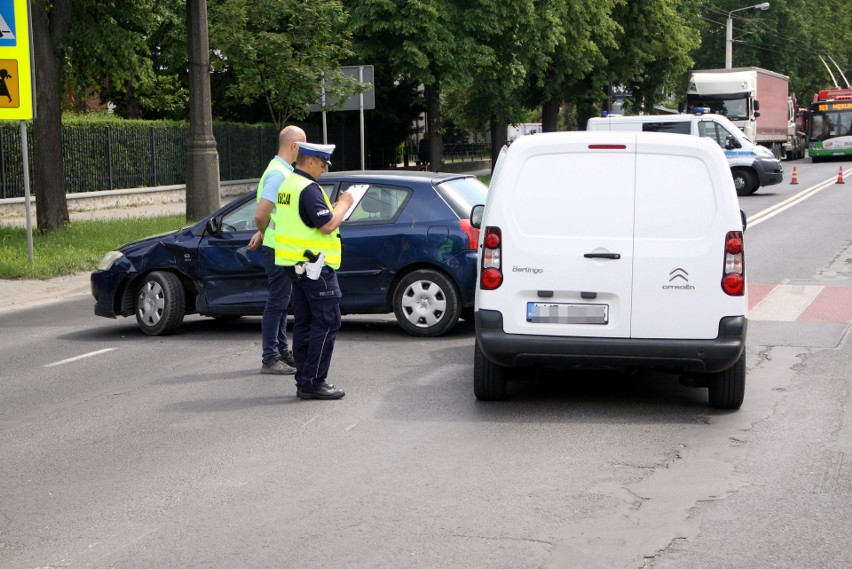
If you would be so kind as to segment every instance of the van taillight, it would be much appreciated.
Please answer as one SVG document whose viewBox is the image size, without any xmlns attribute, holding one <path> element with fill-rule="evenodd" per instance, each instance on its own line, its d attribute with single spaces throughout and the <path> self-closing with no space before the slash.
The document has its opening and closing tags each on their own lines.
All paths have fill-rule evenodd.
<svg viewBox="0 0 852 569">
<path fill-rule="evenodd" d="M 731 296 L 743 296 L 745 291 L 744 249 L 742 232 L 737 231 L 727 232 L 725 243 L 725 253 L 723 275 L 721 285 L 724 292 Z"/>
<path fill-rule="evenodd" d="M 472 226 L 468 219 L 460 219 L 460 228 L 468 236 L 468 250 L 474 251 L 477 249 L 480 233 L 480 229 Z"/>
<path fill-rule="evenodd" d="M 485 236 L 483 240 L 483 249 L 481 253 L 481 266 L 480 287 L 485 290 L 493 290 L 499 287 L 502 283 L 503 278 L 501 260 L 502 255 L 501 252 L 502 246 L 501 231 L 499 227 L 486 226 L 485 231 Z"/>
</svg>

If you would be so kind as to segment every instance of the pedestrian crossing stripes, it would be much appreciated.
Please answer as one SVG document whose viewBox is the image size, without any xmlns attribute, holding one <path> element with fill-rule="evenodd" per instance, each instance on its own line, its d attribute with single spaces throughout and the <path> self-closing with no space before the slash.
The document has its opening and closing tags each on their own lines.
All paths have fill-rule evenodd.
<svg viewBox="0 0 852 569">
<path fill-rule="evenodd" d="M 752 284 L 748 286 L 749 306 L 748 319 L 755 321 L 792 321 L 815 322 L 852 323 L 852 287 L 837 287 L 810 285 L 780 285 Z"/>
</svg>

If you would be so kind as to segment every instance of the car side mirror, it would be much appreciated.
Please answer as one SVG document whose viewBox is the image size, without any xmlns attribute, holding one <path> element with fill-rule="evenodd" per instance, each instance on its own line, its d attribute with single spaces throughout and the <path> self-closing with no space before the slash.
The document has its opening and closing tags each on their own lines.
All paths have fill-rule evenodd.
<svg viewBox="0 0 852 569">
<path fill-rule="evenodd" d="M 726 139 L 726 143 L 725 148 L 729 150 L 741 148 L 741 144 L 732 136 L 727 136 Z"/>
<path fill-rule="evenodd" d="M 742 227 L 742 231 L 745 232 L 747 227 L 747 217 L 745 212 L 741 208 L 740 213 L 741 213 Z"/>
<path fill-rule="evenodd" d="M 470 221 L 471 225 L 475 228 L 480 229 L 485 206 L 482 204 L 476 204 L 472 209 L 470 215 Z"/>
<path fill-rule="evenodd" d="M 221 228 L 218 218 L 210 218 L 206 224 L 206 231 L 211 234 L 215 235 L 219 233 Z"/>
</svg>

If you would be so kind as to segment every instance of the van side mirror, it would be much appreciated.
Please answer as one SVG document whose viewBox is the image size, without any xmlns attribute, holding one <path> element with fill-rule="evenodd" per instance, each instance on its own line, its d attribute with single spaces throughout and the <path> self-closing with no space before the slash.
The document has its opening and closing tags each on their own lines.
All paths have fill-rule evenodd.
<svg viewBox="0 0 852 569">
<path fill-rule="evenodd" d="M 741 145 L 734 136 L 727 136 L 726 138 L 725 149 L 730 150 L 741 148 Z"/>
<path fill-rule="evenodd" d="M 747 218 L 745 212 L 741 208 L 740 213 L 741 213 L 742 227 L 742 231 L 745 232 L 747 227 Z"/>
<path fill-rule="evenodd" d="M 482 217 L 484 212 L 484 204 L 476 204 L 472 209 L 470 215 L 470 222 L 472 227 L 479 229 L 481 228 Z"/>
</svg>

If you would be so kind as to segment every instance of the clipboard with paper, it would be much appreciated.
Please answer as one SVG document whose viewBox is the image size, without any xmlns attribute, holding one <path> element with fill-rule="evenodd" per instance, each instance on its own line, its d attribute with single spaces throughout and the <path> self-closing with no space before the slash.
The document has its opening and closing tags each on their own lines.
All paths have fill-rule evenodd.
<svg viewBox="0 0 852 569">
<path fill-rule="evenodd" d="M 353 202 L 346 212 L 343 218 L 344 221 L 348 220 L 351 215 L 363 198 L 370 186 L 369 184 L 356 184 L 348 187 L 345 191 L 350 193 L 353 198 Z"/>
</svg>

